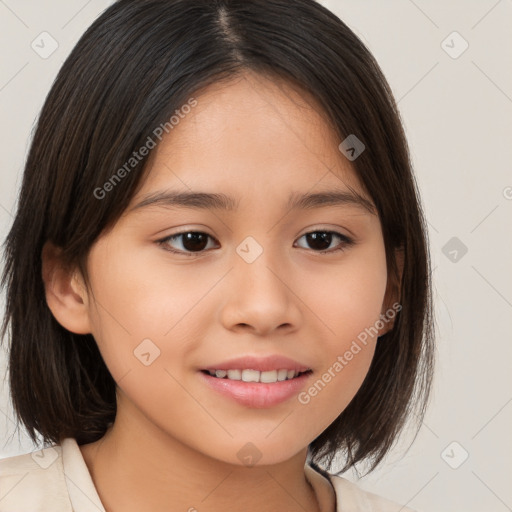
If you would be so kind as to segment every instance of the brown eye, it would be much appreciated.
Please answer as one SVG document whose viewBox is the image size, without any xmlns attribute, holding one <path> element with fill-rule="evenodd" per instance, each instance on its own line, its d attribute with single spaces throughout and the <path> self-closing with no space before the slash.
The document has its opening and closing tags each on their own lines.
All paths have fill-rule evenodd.
<svg viewBox="0 0 512 512">
<path fill-rule="evenodd" d="M 316 231 L 305 234 L 301 238 L 305 239 L 308 246 L 305 248 L 310 248 L 317 252 L 322 253 L 333 252 L 345 249 L 354 243 L 351 239 L 339 233 L 330 231 Z M 342 241 L 333 247 L 335 248 L 330 248 L 332 243 L 337 239 Z"/>
<path fill-rule="evenodd" d="M 199 253 L 204 251 L 208 248 L 208 242 L 213 239 L 210 235 L 200 232 L 184 232 L 182 233 L 175 234 L 157 242 L 160 244 L 167 250 L 171 252 L 189 255 L 192 253 Z M 178 248 L 174 248 L 177 244 Z"/>
</svg>

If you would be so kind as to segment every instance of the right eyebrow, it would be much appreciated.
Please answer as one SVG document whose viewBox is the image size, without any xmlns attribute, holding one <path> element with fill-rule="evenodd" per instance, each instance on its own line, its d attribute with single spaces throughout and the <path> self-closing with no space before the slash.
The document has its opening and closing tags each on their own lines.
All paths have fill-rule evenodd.
<svg viewBox="0 0 512 512">
<path fill-rule="evenodd" d="M 165 190 L 150 194 L 132 208 L 134 210 L 150 206 L 172 207 L 174 206 L 199 209 L 215 209 L 232 211 L 238 208 L 238 202 L 233 198 L 222 193 L 188 192 L 181 192 L 169 190 Z"/>
</svg>

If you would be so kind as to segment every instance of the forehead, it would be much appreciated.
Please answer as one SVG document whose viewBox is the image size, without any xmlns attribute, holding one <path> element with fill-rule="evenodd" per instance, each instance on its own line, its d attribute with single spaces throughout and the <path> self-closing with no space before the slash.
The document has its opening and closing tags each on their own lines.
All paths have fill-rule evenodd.
<svg viewBox="0 0 512 512">
<path fill-rule="evenodd" d="M 152 156 L 146 179 L 131 205 L 150 192 L 170 188 L 182 190 L 202 190 L 221 191 L 237 197 L 281 198 L 287 201 L 292 190 L 337 189 L 355 190 L 364 195 L 356 174 L 350 163 L 337 148 L 341 141 L 316 102 L 309 94 L 281 80 L 273 80 L 249 72 L 227 83 L 215 83 L 194 96 L 197 105 L 175 118 L 172 129 L 165 135 Z"/>
</svg>

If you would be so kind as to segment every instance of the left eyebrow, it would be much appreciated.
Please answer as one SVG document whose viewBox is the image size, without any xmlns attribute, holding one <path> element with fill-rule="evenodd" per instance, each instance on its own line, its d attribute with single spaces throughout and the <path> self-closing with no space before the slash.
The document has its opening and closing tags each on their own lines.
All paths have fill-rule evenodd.
<svg viewBox="0 0 512 512">
<path fill-rule="evenodd" d="M 234 198 L 223 193 L 189 192 L 182 192 L 167 190 L 152 193 L 145 197 L 130 210 L 135 210 L 150 206 L 171 207 L 180 207 L 196 209 L 235 211 L 240 203 Z M 375 216 L 375 207 L 372 202 L 360 195 L 351 191 L 335 190 L 330 189 L 322 192 L 301 194 L 296 192 L 291 193 L 285 206 L 287 210 L 311 209 L 329 206 L 354 206 L 366 210 Z"/>
<path fill-rule="evenodd" d="M 328 206 L 354 206 L 366 210 L 373 215 L 377 212 L 372 202 L 357 193 L 350 191 L 327 190 L 318 193 L 302 194 L 294 193 L 290 194 L 287 207 L 291 210 L 304 209 L 310 209 Z"/>
</svg>

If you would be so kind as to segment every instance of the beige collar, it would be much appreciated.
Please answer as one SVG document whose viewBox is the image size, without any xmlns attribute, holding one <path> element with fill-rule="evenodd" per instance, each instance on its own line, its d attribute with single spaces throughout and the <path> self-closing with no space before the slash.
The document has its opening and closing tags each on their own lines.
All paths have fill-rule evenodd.
<svg viewBox="0 0 512 512">
<path fill-rule="evenodd" d="M 331 482 L 307 463 L 305 466 L 305 473 L 306 479 L 312 487 L 316 495 L 320 508 L 321 512 L 336 512 L 336 496 L 334 488 Z"/>
</svg>

